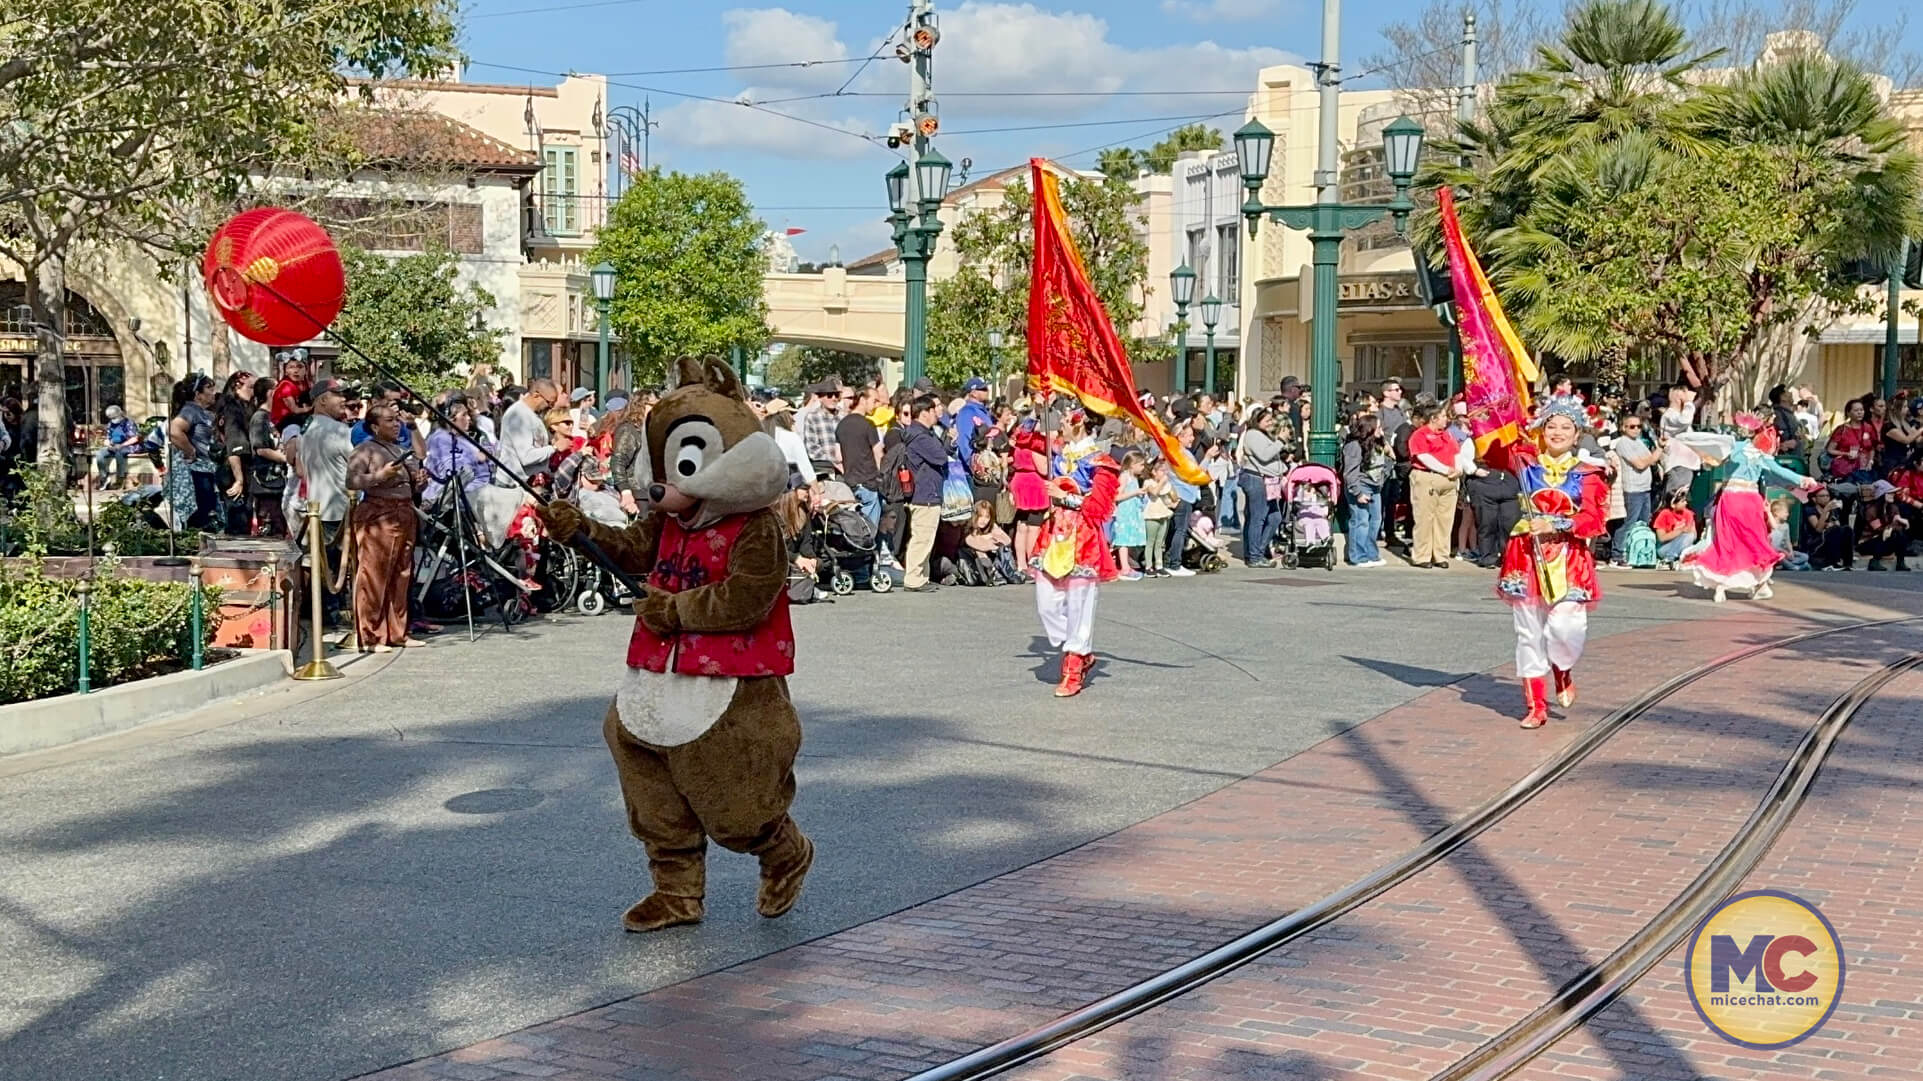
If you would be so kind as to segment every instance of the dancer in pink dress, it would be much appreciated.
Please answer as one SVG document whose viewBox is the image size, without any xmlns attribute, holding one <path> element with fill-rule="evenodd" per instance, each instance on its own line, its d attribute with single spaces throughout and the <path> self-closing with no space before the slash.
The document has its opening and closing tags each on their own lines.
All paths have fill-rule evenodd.
<svg viewBox="0 0 1923 1081">
<path fill-rule="evenodd" d="M 1740 413 L 1731 419 L 1739 434 L 1735 437 L 1694 432 L 1685 438 L 1707 462 L 1727 457 L 1733 468 L 1711 512 L 1707 543 L 1686 554 L 1680 563 L 1691 571 L 1698 586 L 1712 592 L 1714 602 L 1725 602 L 1727 589 L 1749 590 L 1752 599 L 1763 600 L 1771 596 L 1770 578 L 1782 556 L 1770 541 L 1771 522 L 1761 486 L 1766 479 L 1806 492 L 1818 486 L 1819 482 L 1779 465 L 1772 456 L 1776 446 L 1775 432 L 1768 420 L 1751 413 Z"/>
</svg>

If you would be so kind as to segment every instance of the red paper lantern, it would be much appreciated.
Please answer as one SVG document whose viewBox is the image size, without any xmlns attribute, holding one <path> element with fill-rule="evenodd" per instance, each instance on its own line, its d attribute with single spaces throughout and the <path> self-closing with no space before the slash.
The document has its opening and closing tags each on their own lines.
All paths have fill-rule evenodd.
<svg viewBox="0 0 1923 1081">
<path fill-rule="evenodd" d="M 248 339 L 271 346 L 290 346 L 318 337 L 341 311 L 345 294 L 344 270 L 337 248 L 325 230 L 310 218 L 289 209 L 266 207 L 243 212 L 215 231 L 202 263 L 205 284 L 216 308 L 228 324 Z"/>
</svg>

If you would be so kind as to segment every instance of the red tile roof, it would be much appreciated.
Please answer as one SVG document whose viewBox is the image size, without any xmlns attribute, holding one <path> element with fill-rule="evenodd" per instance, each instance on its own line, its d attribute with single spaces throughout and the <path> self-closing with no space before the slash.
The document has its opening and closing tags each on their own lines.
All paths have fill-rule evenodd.
<svg viewBox="0 0 1923 1081">
<path fill-rule="evenodd" d="M 533 152 L 517 148 L 446 116 L 421 110 L 358 108 L 345 109 L 340 116 L 345 140 L 370 166 L 429 166 L 479 169 L 485 171 L 536 173 L 542 167 Z"/>
</svg>

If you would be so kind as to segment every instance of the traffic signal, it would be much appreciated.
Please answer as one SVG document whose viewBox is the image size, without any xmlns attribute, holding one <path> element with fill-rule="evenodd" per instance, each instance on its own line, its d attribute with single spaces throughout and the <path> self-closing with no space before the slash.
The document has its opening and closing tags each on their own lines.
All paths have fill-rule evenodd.
<svg viewBox="0 0 1923 1081">
<path fill-rule="evenodd" d="M 1923 236 L 1910 237 L 1906 246 L 1906 254 L 1902 280 L 1906 287 L 1914 289 L 1923 289 Z"/>
</svg>

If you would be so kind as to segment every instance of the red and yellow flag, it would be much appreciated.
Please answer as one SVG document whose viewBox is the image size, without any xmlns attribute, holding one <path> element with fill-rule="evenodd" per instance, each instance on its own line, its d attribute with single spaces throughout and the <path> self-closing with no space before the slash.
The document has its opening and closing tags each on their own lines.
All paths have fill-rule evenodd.
<svg viewBox="0 0 1923 1081">
<path fill-rule="evenodd" d="M 1478 455 L 1488 461 L 1500 462 L 1507 448 L 1521 440 L 1530 420 L 1531 390 L 1540 373 L 1511 325 L 1476 256 L 1463 237 L 1451 190 L 1445 185 L 1438 189 L 1438 200 L 1463 352 L 1464 396 Z"/>
<path fill-rule="evenodd" d="M 1090 282 L 1061 204 L 1057 177 L 1044 159 L 1030 159 L 1034 195 L 1033 242 L 1027 335 L 1030 385 L 1076 396 L 1088 410 L 1103 416 L 1123 416 L 1149 434 L 1168 460 L 1172 471 L 1191 484 L 1206 484 L 1209 478 L 1156 415 L 1142 406 L 1127 357 L 1110 319 Z"/>
</svg>

